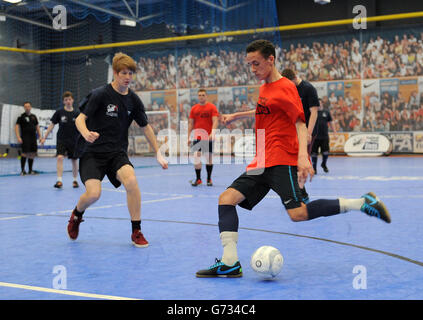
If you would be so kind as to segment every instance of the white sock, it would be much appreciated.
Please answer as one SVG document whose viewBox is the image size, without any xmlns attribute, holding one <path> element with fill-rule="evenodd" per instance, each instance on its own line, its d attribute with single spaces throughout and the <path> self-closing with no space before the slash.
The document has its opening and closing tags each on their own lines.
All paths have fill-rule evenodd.
<svg viewBox="0 0 423 320">
<path fill-rule="evenodd" d="M 77 182 L 77 177 L 73 177 L 73 181 L 76 182 Z"/>
<path fill-rule="evenodd" d="M 57 177 L 57 181 L 60 182 L 62 182 L 62 177 Z"/>
<path fill-rule="evenodd" d="M 351 199 L 339 198 L 340 210 L 343 214 L 344 213 L 351 210 L 360 210 L 365 201 L 365 199 L 364 198 L 356 199 Z"/>
<path fill-rule="evenodd" d="M 233 232 L 225 231 L 220 233 L 220 237 L 223 248 L 223 253 L 221 261 L 222 262 L 227 265 L 230 266 L 234 265 L 238 260 L 237 250 L 238 232 Z"/>
</svg>

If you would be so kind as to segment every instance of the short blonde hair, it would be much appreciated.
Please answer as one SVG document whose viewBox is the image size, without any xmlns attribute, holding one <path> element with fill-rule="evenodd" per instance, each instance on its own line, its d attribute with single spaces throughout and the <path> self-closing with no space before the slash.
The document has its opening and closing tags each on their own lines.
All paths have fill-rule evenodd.
<svg viewBox="0 0 423 320">
<path fill-rule="evenodd" d="M 118 73 L 122 70 L 122 69 L 127 68 L 133 72 L 137 71 L 136 70 L 136 62 L 129 56 L 121 52 L 119 52 L 114 55 L 112 63 L 113 70 Z"/>
</svg>

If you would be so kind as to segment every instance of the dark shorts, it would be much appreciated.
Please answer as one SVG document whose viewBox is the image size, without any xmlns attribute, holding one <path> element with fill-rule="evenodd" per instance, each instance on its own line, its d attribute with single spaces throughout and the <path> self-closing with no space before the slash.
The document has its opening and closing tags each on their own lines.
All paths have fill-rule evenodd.
<svg viewBox="0 0 423 320">
<path fill-rule="evenodd" d="M 36 136 L 31 136 L 25 137 L 27 136 L 22 136 L 22 140 L 23 142 L 21 147 L 22 149 L 22 153 L 36 153 L 38 148 L 37 145 L 37 141 Z"/>
<path fill-rule="evenodd" d="M 200 151 L 204 153 L 213 153 L 213 141 L 211 140 L 194 140 L 191 148 L 191 152 L 195 152 Z"/>
<path fill-rule="evenodd" d="M 71 145 L 70 143 L 66 143 L 61 141 L 58 141 L 56 144 L 56 156 L 61 155 L 66 156 L 67 154 L 69 160 L 70 159 L 77 159 L 77 158 L 74 151 L 75 147 L 75 145 Z"/>
<path fill-rule="evenodd" d="M 232 183 L 228 188 L 232 188 L 235 189 L 244 195 L 246 199 L 238 205 L 243 208 L 250 210 L 262 200 L 267 194 L 271 190 L 275 191 L 281 199 L 282 203 L 286 209 L 292 209 L 301 207 L 302 201 L 302 197 L 297 178 L 297 166 L 280 165 L 267 168 L 260 174 L 255 175 L 250 173 L 245 172 Z"/>
<path fill-rule="evenodd" d="M 329 139 L 320 139 L 316 138 L 313 143 L 312 148 L 311 154 L 317 156 L 319 152 L 319 147 L 321 151 L 321 153 L 328 152 L 329 152 Z"/>
<path fill-rule="evenodd" d="M 81 181 L 85 184 L 86 181 L 90 179 L 96 179 L 102 181 L 106 174 L 112 184 L 117 188 L 121 185 L 121 182 L 117 179 L 116 175 L 118 170 L 125 165 L 133 166 L 125 152 L 107 153 L 93 153 L 87 152 L 80 158 L 79 165 L 79 169 Z"/>
</svg>

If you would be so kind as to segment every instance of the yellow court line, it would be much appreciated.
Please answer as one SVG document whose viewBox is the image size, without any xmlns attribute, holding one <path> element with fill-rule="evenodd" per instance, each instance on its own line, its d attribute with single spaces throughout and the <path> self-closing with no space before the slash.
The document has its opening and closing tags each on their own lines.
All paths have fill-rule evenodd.
<svg viewBox="0 0 423 320">
<path fill-rule="evenodd" d="M 106 48 L 132 46 L 182 41 L 221 37 L 222 36 L 236 36 L 279 31 L 296 30 L 311 28 L 327 27 L 341 25 L 351 24 L 355 21 L 360 22 L 372 22 L 393 20 L 417 18 L 423 17 L 423 11 L 404 13 L 360 18 L 356 18 L 307 23 L 298 24 L 283 26 L 263 28 L 231 31 L 216 33 L 211 33 L 194 35 L 175 37 L 171 37 L 152 39 L 121 42 L 93 45 L 79 46 L 75 47 L 38 50 L 25 49 L 5 47 L 0 46 L 0 51 L 7 51 L 42 54 L 58 53 L 80 51 L 104 49 Z"/>
<path fill-rule="evenodd" d="M 12 283 L 0 282 L 0 286 L 5 287 L 15 288 L 27 290 L 45 292 L 49 293 L 53 293 L 65 295 L 76 296 L 87 298 L 103 299 L 110 300 L 142 300 L 139 299 L 123 297 L 107 295 L 95 294 L 79 292 L 74 291 L 62 290 L 48 288 L 33 286 L 24 285 L 16 284 Z"/>
</svg>

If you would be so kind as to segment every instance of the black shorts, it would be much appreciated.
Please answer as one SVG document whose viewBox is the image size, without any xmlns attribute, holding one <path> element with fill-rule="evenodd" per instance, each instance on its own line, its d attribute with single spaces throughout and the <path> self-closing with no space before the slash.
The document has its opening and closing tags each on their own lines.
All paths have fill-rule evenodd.
<svg viewBox="0 0 423 320">
<path fill-rule="evenodd" d="M 315 156 L 317 156 L 319 152 L 319 147 L 320 149 L 322 154 L 325 152 L 329 153 L 329 138 L 325 139 L 325 138 L 322 139 L 316 138 L 313 143 L 312 148 L 311 154 Z"/>
<path fill-rule="evenodd" d="M 22 147 L 22 153 L 36 153 L 38 148 L 36 136 L 22 136 L 22 144 L 21 149 Z"/>
<path fill-rule="evenodd" d="M 194 152 L 200 151 L 204 153 L 213 153 L 213 141 L 211 140 L 194 140 L 191 149 L 191 151 Z"/>
<path fill-rule="evenodd" d="M 112 184 L 117 188 L 121 185 L 121 182 L 118 180 L 116 175 L 118 170 L 125 165 L 133 166 L 128 157 L 126 153 L 122 151 L 123 152 L 109 153 L 97 153 L 89 152 L 85 153 L 80 159 L 79 164 L 79 169 L 81 181 L 85 184 L 85 181 L 92 179 L 96 179 L 102 181 L 106 174 Z"/>
<path fill-rule="evenodd" d="M 297 178 L 297 166 L 279 165 L 267 168 L 260 174 L 255 175 L 254 172 L 245 172 L 232 183 L 228 188 L 232 188 L 235 189 L 244 195 L 246 199 L 238 205 L 243 208 L 250 210 L 262 200 L 267 194 L 271 190 L 275 191 L 281 199 L 282 203 L 286 209 L 292 209 L 301 207 L 302 201 L 302 197 Z"/>
<path fill-rule="evenodd" d="M 72 145 L 72 144 L 60 141 L 57 141 L 56 146 L 56 156 L 61 155 L 66 156 L 67 154 L 68 158 L 69 159 L 77 159 L 74 150 L 75 145 Z"/>
</svg>

